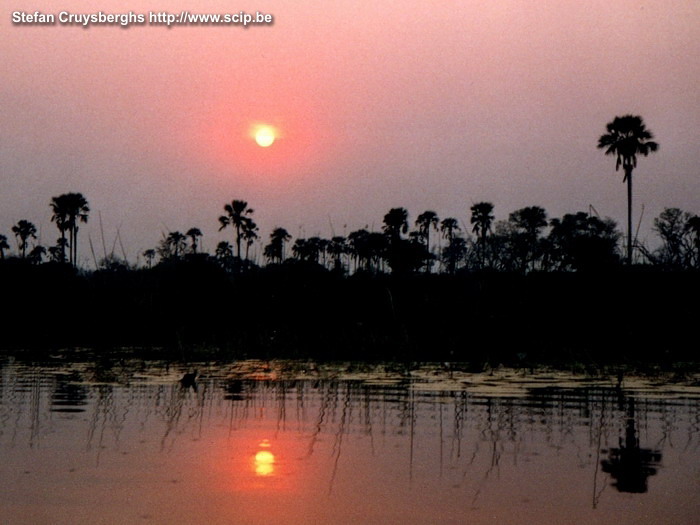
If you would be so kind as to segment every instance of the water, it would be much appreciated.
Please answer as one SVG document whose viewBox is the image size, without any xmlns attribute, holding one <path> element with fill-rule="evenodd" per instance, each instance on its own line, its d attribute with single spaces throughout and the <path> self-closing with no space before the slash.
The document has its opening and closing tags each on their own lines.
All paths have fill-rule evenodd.
<svg viewBox="0 0 700 525">
<path fill-rule="evenodd" d="M 700 388 L 689 381 L 684 384 L 660 384 L 626 377 L 620 390 L 611 377 L 595 380 L 552 373 L 526 374 L 508 370 L 487 374 L 471 374 L 428 367 L 411 371 L 351 366 L 317 366 L 309 363 L 257 362 L 180 366 L 134 360 L 109 363 L 66 363 L 64 359 L 32 366 L 6 358 L 0 362 L 0 524 L 160 523 L 165 524 L 361 523 L 404 524 L 612 523 L 617 524 L 697 523 L 700 512 Z M 183 388 L 178 379 L 196 367 L 200 373 L 195 385 Z"/>
</svg>

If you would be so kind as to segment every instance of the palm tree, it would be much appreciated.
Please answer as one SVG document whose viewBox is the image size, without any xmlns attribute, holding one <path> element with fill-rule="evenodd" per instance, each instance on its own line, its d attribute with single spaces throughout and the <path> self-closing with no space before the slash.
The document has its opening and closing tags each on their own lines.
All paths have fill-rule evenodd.
<svg viewBox="0 0 700 525">
<path fill-rule="evenodd" d="M 179 258 L 180 254 L 185 251 L 186 247 L 186 242 L 187 236 L 178 231 L 169 233 L 165 240 L 172 254 L 175 258 Z"/>
<path fill-rule="evenodd" d="M 65 255 L 65 251 L 67 246 L 66 235 L 66 230 L 68 230 L 68 223 L 67 194 L 63 194 L 52 198 L 50 205 L 53 213 L 51 218 L 51 222 L 55 222 L 59 230 L 61 242 L 56 245 L 61 251 L 60 261 L 64 262 L 66 258 Z"/>
<path fill-rule="evenodd" d="M 198 242 L 198 238 L 202 237 L 202 233 L 199 228 L 193 227 L 188 230 L 185 235 L 191 238 L 191 250 L 193 254 L 197 254 Z"/>
<path fill-rule="evenodd" d="M 224 207 L 226 214 L 219 217 L 220 226 L 219 231 L 230 225 L 235 228 L 236 234 L 237 257 L 241 259 L 241 243 L 242 233 L 252 220 L 252 219 L 246 215 L 254 213 L 253 209 L 248 207 L 248 202 L 240 200 L 233 200 L 230 204 L 226 204 Z"/>
<path fill-rule="evenodd" d="M 457 219 L 449 217 L 442 220 L 440 224 L 440 230 L 443 234 L 444 238 L 450 242 L 452 241 L 456 234 L 460 229 Z"/>
<path fill-rule="evenodd" d="M 226 241 L 220 241 L 217 245 L 215 252 L 215 257 L 218 259 L 225 259 L 233 256 L 233 251 L 231 245 Z"/>
<path fill-rule="evenodd" d="M 77 234 L 79 229 L 78 224 L 80 222 L 87 223 L 90 208 L 86 199 L 81 193 L 67 193 L 52 198 L 50 205 L 52 209 L 53 213 L 51 220 L 56 222 L 62 237 L 61 238 L 65 239 L 65 231 L 67 230 L 69 234 L 70 256 L 70 261 L 73 265 L 77 264 Z"/>
<path fill-rule="evenodd" d="M 384 232 L 390 237 L 392 243 L 396 243 L 401 237 L 401 233 L 405 234 L 408 230 L 408 213 L 406 209 L 402 208 L 392 208 L 383 218 L 384 225 L 383 228 Z"/>
<path fill-rule="evenodd" d="M 430 255 L 430 242 L 429 240 L 431 227 L 437 229 L 439 222 L 438 215 L 433 211 L 428 210 L 418 216 L 414 224 L 420 229 L 418 229 L 420 236 L 425 239 L 425 246 L 426 250 Z M 426 258 L 426 272 L 430 272 L 430 258 Z"/>
<path fill-rule="evenodd" d="M 37 230 L 34 224 L 26 220 L 20 220 L 17 224 L 12 227 L 12 231 L 18 240 L 22 258 L 26 258 L 26 251 L 30 237 L 36 239 Z"/>
<path fill-rule="evenodd" d="M 0 259 L 4 259 L 5 257 L 5 250 L 8 250 L 10 247 L 7 241 L 7 237 L 4 235 L 0 235 Z"/>
<path fill-rule="evenodd" d="M 250 248 L 258 238 L 258 233 L 259 229 L 255 222 L 250 220 L 245 223 L 242 233 L 242 236 L 245 241 L 246 245 L 245 254 L 245 260 L 248 261 L 249 259 L 249 252 Z"/>
<path fill-rule="evenodd" d="M 477 236 L 480 248 L 481 265 L 484 266 L 485 256 L 486 238 L 491 229 L 494 218 L 493 212 L 494 206 L 491 202 L 480 202 L 471 206 L 471 222 L 474 226 L 473 231 Z"/>
<path fill-rule="evenodd" d="M 285 228 L 276 227 L 270 235 L 270 243 L 264 247 L 264 253 L 265 257 L 272 262 L 276 261 L 280 263 L 284 260 L 285 253 L 284 252 L 285 243 L 292 238 Z"/>
<path fill-rule="evenodd" d="M 597 147 L 605 150 L 605 155 L 616 155 L 616 172 L 622 165 L 624 172 L 623 183 L 627 182 L 628 211 L 627 254 L 627 263 L 632 264 L 632 173 L 637 163 L 637 154 L 646 156 L 651 152 L 658 151 L 659 145 L 651 140 L 653 136 L 651 132 L 647 130 L 642 118 L 638 116 L 626 115 L 622 117 L 615 117 L 613 121 L 607 124 L 607 133 L 600 137 Z"/>
</svg>

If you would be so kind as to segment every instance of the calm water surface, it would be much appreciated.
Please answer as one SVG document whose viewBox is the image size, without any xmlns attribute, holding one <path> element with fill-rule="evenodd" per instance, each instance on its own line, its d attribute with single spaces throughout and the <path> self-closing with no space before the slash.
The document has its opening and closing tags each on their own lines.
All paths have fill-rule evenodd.
<svg viewBox="0 0 700 525">
<path fill-rule="evenodd" d="M 554 373 L 524 373 L 506 370 L 474 375 L 430 366 L 412 370 L 282 362 L 245 362 L 183 366 L 133 360 L 108 363 L 68 363 L 63 359 L 32 365 L 1 357 L 0 361 L 0 524 L 160 523 L 165 524 L 433 524 L 516 524 L 529 523 L 598 524 L 696 524 L 700 522 L 700 387 L 697 379 L 671 385 L 627 377 L 619 389 L 614 378 L 589 379 Z M 200 374 L 194 385 L 181 385 L 179 378 L 196 368 Z"/>
</svg>

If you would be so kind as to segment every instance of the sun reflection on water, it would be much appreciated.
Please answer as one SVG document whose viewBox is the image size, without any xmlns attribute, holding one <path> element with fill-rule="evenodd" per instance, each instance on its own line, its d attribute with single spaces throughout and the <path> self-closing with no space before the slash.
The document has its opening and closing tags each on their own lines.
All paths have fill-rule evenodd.
<svg viewBox="0 0 700 525">
<path fill-rule="evenodd" d="M 274 474 L 275 464 L 275 455 L 268 449 L 271 447 L 269 440 L 265 439 L 257 446 L 261 449 L 254 455 L 254 468 L 256 476 L 270 476 Z"/>
</svg>

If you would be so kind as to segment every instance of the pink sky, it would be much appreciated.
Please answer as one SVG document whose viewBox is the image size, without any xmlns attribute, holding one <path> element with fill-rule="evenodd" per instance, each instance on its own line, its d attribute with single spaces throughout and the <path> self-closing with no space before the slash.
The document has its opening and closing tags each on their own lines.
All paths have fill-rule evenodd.
<svg viewBox="0 0 700 525">
<path fill-rule="evenodd" d="M 4 72 L 0 92 L 0 233 L 11 236 L 10 226 L 24 218 L 40 226 L 42 244 L 51 244 L 59 234 L 50 220 L 49 198 L 62 192 L 79 191 L 87 197 L 94 213 L 81 231 L 81 258 L 88 264 L 87 235 L 101 251 L 98 211 L 102 216 L 109 251 L 118 227 L 130 259 L 158 242 L 163 231 L 200 227 L 208 250 L 230 233 L 216 231 L 223 204 L 235 198 L 249 201 L 265 239 L 273 226 L 282 225 L 294 235 L 339 234 L 368 225 L 377 228 L 389 207 L 406 206 L 412 219 L 427 209 L 468 222 L 470 204 L 483 200 L 495 202 L 498 219 L 525 205 L 541 205 L 553 216 L 593 207 L 623 224 L 627 202 L 621 174 L 614 171 L 614 160 L 594 147 L 608 120 L 627 113 L 641 115 L 661 146 L 659 153 L 640 160 L 635 176 L 635 222 L 644 203 L 643 233 L 652 243 L 651 220 L 665 207 L 675 206 L 700 214 L 700 4 L 696 0 L 591 2 L 510 0 L 421 2 L 317 1 L 193 1 L 186 2 L 74 1 L 54 9 L 54 3 L 15 0 L 0 7 L 0 63 Z M 257 10 L 275 15 L 274 25 L 265 27 L 116 27 L 12 26 L 11 12 L 38 9 L 48 13 L 180 11 L 219 13 Z M 272 122 L 285 134 L 269 149 L 258 148 L 247 134 L 253 122 Z"/>
</svg>

